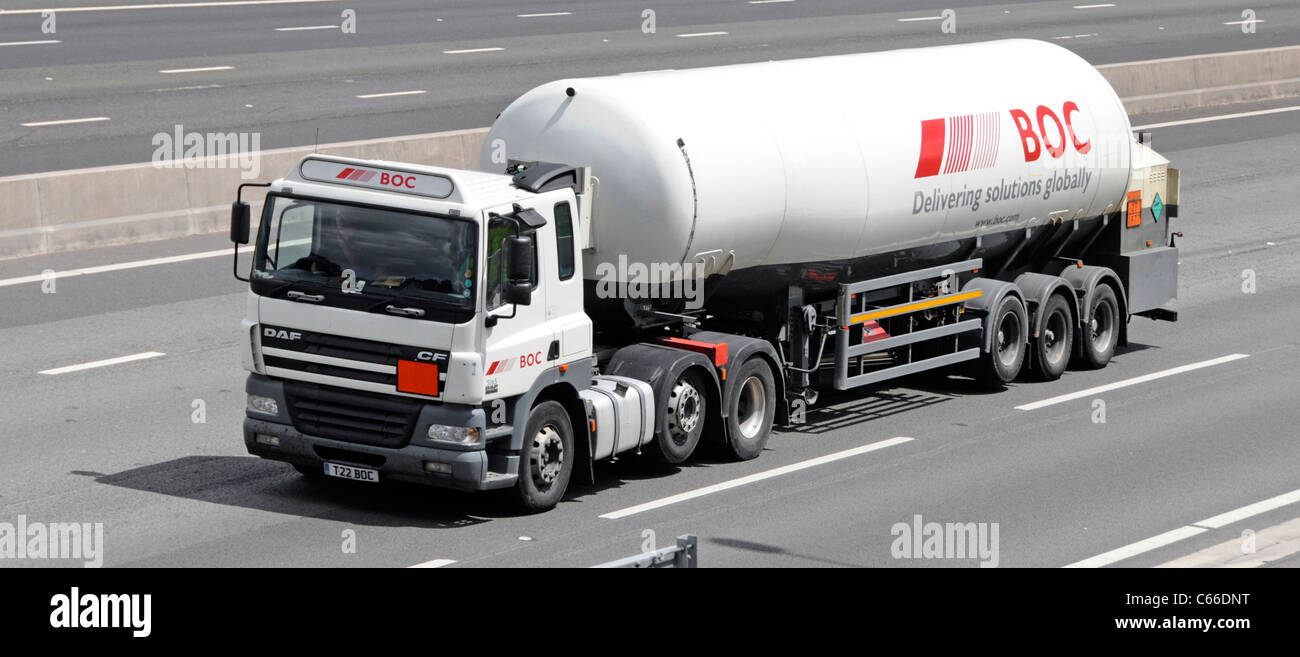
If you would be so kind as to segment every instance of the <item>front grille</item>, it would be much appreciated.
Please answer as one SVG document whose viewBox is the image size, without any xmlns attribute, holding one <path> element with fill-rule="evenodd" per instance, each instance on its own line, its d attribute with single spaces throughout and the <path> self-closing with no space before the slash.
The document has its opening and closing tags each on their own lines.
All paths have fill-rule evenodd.
<svg viewBox="0 0 1300 657">
<path fill-rule="evenodd" d="M 395 365 L 401 354 L 401 346 L 368 340 L 311 332 L 302 332 L 300 339 L 290 341 L 267 337 L 263 337 L 263 345 L 323 356 L 380 364 Z"/>
<path fill-rule="evenodd" d="M 359 380 L 396 386 L 397 378 L 395 374 L 376 372 L 308 361 L 272 356 L 264 356 L 264 362 L 266 366 L 299 371 L 314 374 Z"/>
<path fill-rule="evenodd" d="M 303 433 L 341 441 L 391 448 L 402 448 L 408 443 L 423 404 L 417 400 L 335 388 L 309 383 L 285 381 L 284 388 L 289 415 L 296 429 Z"/>
</svg>

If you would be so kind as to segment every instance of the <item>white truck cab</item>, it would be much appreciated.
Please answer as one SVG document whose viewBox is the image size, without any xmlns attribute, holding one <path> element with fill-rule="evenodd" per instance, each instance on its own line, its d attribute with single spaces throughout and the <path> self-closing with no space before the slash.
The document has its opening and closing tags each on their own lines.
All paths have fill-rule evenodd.
<svg viewBox="0 0 1300 657">
<path fill-rule="evenodd" d="M 292 463 L 302 471 L 370 481 L 407 480 L 465 489 L 504 488 L 518 483 L 521 440 L 513 429 L 515 404 L 524 398 L 530 405 L 553 384 L 585 389 L 592 375 L 592 326 L 583 309 L 581 243 L 576 239 L 579 214 L 573 185 L 557 184 L 546 190 L 522 189 L 515 176 L 312 155 L 268 187 L 251 268 L 245 328 L 244 367 L 249 370 L 245 443 L 252 454 Z M 248 205 L 236 202 L 231 238 L 248 242 Z"/>
</svg>

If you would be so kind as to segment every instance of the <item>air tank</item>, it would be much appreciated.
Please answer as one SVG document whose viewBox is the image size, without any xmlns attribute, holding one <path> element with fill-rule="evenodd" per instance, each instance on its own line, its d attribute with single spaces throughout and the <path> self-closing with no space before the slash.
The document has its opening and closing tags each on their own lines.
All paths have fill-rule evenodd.
<svg viewBox="0 0 1300 657">
<path fill-rule="evenodd" d="M 1013 40 L 556 81 L 527 92 L 500 113 L 484 143 L 479 168 L 500 173 L 500 156 L 589 166 L 598 183 L 591 219 L 592 247 L 583 254 L 588 279 L 601 262 L 692 263 L 702 254 L 727 254 L 732 272 L 763 268 L 799 277 L 799 264 L 865 262 L 885 254 L 935 252 L 966 257 L 992 235 L 1022 233 L 1029 227 L 1095 218 L 1120 208 L 1129 177 L 1131 138 L 1129 119 L 1116 93 L 1092 65 L 1061 46 L 1034 40 Z"/>
</svg>

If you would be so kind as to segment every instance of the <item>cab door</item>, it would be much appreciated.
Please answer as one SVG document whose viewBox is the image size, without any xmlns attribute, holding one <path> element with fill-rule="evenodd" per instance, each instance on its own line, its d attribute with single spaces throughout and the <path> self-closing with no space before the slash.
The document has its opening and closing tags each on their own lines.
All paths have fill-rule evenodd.
<svg viewBox="0 0 1300 657">
<path fill-rule="evenodd" d="M 547 317 L 560 342 L 560 356 L 562 361 L 572 361 L 591 354 L 592 324 L 584 309 L 584 288 L 580 245 L 576 237 L 579 233 L 576 203 L 571 192 L 548 197 L 544 202 L 539 201 L 539 211 L 548 217 L 548 223 L 553 227 L 555 267 L 549 271 L 554 277 L 548 290 Z"/>
<path fill-rule="evenodd" d="M 483 214 L 486 231 L 486 255 L 484 265 L 485 362 L 484 367 L 486 394 L 490 396 L 513 396 L 527 392 L 540 372 L 555 364 L 547 358 L 558 350 L 558 337 L 547 317 L 548 302 L 555 277 L 555 239 L 553 222 L 547 212 L 543 214 L 547 219 L 546 224 L 536 229 L 531 229 L 515 221 L 494 215 L 509 215 L 514 211 L 511 206 L 489 209 Z M 517 233 L 532 241 L 533 265 L 531 297 L 527 305 L 507 303 L 504 297 L 509 254 L 506 248 L 506 238 Z"/>
</svg>

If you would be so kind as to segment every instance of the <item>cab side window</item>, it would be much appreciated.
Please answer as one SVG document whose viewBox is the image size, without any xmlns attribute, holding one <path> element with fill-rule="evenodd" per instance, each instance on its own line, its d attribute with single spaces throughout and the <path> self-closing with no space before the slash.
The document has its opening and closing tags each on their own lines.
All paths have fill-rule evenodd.
<svg viewBox="0 0 1300 657">
<path fill-rule="evenodd" d="M 554 209 L 555 225 L 557 244 L 557 256 L 559 275 L 560 280 L 569 280 L 575 273 L 575 256 L 573 222 L 569 204 L 565 202 L 556 205 Z"/>
</svg>

